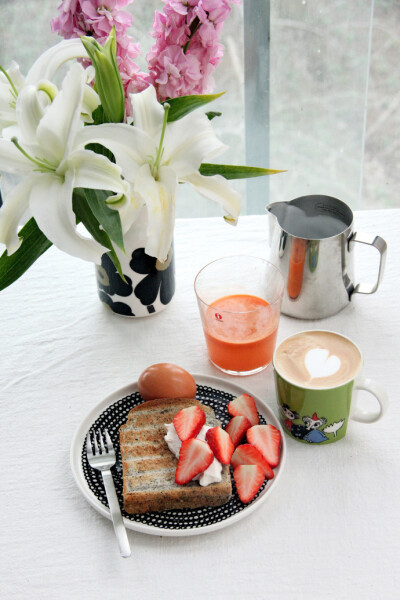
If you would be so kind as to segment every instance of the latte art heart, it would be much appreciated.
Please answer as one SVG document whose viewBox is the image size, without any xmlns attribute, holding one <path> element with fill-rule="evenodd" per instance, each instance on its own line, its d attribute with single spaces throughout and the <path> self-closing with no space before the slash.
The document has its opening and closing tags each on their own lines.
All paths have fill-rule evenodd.
<svg viewBox="0 0 400 600">
<path fill-rule="evenodd" d="M 301 332 L 290 337 L 283 341 L 276 351 L 274 362 L 275 370 L 285 379 L 307 389 L 326 389 L 336 387 L 351 381 L 361 369 L 362 361 L 359 349 L 347 338 L 336 333 L 322 330 Z"/>
<path fill-rule="evenodd" d="M 341 361 L 339 357 L 333 354 L 330 354 L 329 350 L 320 348 L 313 348 L 306 353 L 305 360 L 305 365 L 307 370 L 312 378 L 316 378 L 327 377 L 336 373 L 341 368 Z"/>
</svg>

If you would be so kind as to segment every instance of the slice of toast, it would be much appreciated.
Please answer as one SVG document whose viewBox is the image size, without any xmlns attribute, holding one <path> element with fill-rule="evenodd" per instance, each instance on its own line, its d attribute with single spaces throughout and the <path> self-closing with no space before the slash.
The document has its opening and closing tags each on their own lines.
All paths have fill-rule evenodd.
<svg viewBox="0 0 400 600">
<path fill-rule="evenodd" d="M 206 424 L 212 427 L 220 424 L 211 408 L 194 399 L 158 399 L 145 402 L 135 407 L 129 412 L 127 422 L 120 427 L 120 443 L 123 473 L 123 494 L 125 511 L 130 514 L 186 508 L 195 508 L 205 506 L 218 506 L 227 502 L 232 494 L 231 480 L 229 466 L 223 465 L 221 482 L 202 487 L 196 480 L 183 485 L 175 484 L 175 473 L 178 461 L 169 449 L 164 439 L 166 432 L 165 424 L 171 423 L 175 415 L 183 408 L 198 404 L 206 414 Z"/>
</svg>

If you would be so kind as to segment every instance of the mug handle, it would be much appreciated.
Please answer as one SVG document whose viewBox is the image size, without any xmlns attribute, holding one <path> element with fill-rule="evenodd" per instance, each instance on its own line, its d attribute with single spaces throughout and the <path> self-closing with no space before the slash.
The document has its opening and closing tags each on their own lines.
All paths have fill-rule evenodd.
<svg viewBox="0 0 400 600">
<path fill-rule="evenodd" d="M 360 232 L 356 232 L 348 239 L 348 249 L 351 250 L 351 243 L 357 242 L 373 246 L 380 252 L 380 260 L 378 276 L 376 283 L 374 285 L 363 283 L 356 284 L 350 295 L 354 293 L 369 294 L 373 294 L 377 289 L 383 278 L 386 260 L 387 245 L 385 240 L 382 237 Z"/>
<path fill-rule="evenodd" d="M 378 383 L 368 378 L 359 377 L 355 381 L 354 386 L 354 390 L 363 390 L 371 393 L 377 400 L 380 406 L 380 413 L 373 412 L 363 409 L 356 400 L 354 407 L 352 406 L 350 418 L 356 421 L 366 423 L 372 423 L 377 421 L 382 418 L 388 407 L 388 398 L 386 390 Z"/>
</svg>

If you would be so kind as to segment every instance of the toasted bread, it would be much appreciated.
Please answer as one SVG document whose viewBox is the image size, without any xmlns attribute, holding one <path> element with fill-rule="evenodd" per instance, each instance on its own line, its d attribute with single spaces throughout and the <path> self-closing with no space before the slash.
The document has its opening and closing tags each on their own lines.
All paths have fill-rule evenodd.
<svg viewBox="0 0 400 600">
<path fill-rule="evenodd" d="M 202 487 L 196 480 L 183 485 L 175 484 L 175 473 L 178 461 L 169 449 L 164 439 L 166 432 L 165 424 L 172 422 L 175 415 L 183 408 L 198 404 L 206 414 L 206 424 L 212 427 L 220 424 L 211 408 L 194 399 L 158 399 L 148 401 L 135 407 L 129 412 L 127 422 L 120 427 L 120 443 L 123 472 L 123 494 L 125 511 L 130 514 L 175 509 L 222 505 L 230 499 L 232 490 L 229 466 L 223 465 L 221 482 Z"/>
</svg>

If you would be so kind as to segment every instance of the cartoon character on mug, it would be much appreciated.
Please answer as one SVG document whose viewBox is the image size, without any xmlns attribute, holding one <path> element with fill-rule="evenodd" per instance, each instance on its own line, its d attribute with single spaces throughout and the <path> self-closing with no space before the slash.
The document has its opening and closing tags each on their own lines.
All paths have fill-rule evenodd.
<svg viewBox="0 0 400 600">
<path fill-rule="evenodd" d="M 281 409 L 286 418 L 283 423 L 286 428 L 290 431 L 292 430 L 293 425 L 293 421 L 300 418 L 299 414 L 295 411 L 292 411 L 288 405 L 284 403 L 281 407 Z"/>
<path fill-rule="evenodd" d="M 303 424 L 294 423 L 295 420 L 300 419 L 300 415 L 295 411 L 290 408 L 288 404 L 284 404 L 280 407 L 285 418 L 282 425 L 296 438 L 311 443 L 320 443 L 329 439 L 325 433 L 333 433 L 336 438 L 337 432 L 343 425 L 345 420 L 339 421 L 325 427 L 327 420 L 325 417 L 318 417 L 316 412 L 311 416 L 306 416 L 302 417 Z M 320 429 L 324 427 L 322 431 Z"/>
</svg>

